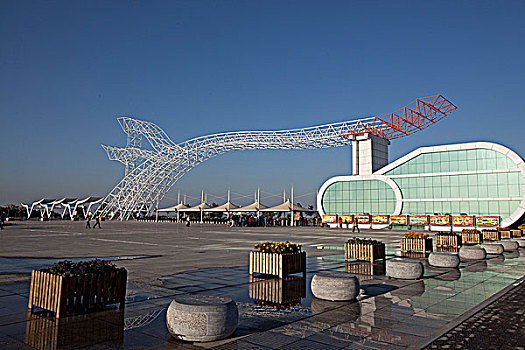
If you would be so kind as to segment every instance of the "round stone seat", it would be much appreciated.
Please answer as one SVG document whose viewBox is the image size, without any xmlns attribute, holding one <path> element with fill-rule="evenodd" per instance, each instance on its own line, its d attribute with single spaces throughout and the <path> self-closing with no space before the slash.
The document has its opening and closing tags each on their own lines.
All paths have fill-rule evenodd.
<svg viewBox="0 0 525 350">
<path fill-rule="evenodd" d="M 316 298 L 333 301 L 343 301 L 354 300 L 359 293 L 360 289 L 359 281 L 355 275 L 343 272 L 323 272 L 314 275 L 311 282 L 311 289 L 312 293 Z"/>
<path fill-rule="evenodd" d="M 519 247 L 519 243 L 513 240 L 503 240 L 499 242 L 503 247 L 504 251 L 508 252 L 509 251 L 514 251 L 518 249 Z"/>
<path fill-rule="evenodd" d="M 429 265 L 437 267 L 450 268 L 455 268 L 459 266 L 460 260 L 457 254 L 453 254 L 442 252 L 434 252 L 429 254 L 428 261 Z"/>
<path fill-rule="evenodd" d="M 504 250 L 503 245 L 501 244 L 496 243 L 488 244 L 485 243 L 480 245 L 485 250 L 487 254 L 499 254 L 497 255 L 503 254 Z"/>
<path fill-rule="evenodd" d="M 238 310 L 234 301 L 230 298 L 226 297 L 203 295 L 181 295 L 175 297 L 168 308 L 166 316 L 166 321 L 169 332 L 174 337 L 181 340 L 202 342 L 223 339 L 229 336 L 236 330 L 238 322 Z"/>
<path fill-rule="evenodd" d="M 518 243 L 518 244 L 520 248 L 525 248 L 525 238 L 521 238 L 519 239 L 514 240 Z"/>
<path fill-rule="evenodd" d="M 411 260 L 388 260 L 386 266 L 386 272 L 389 277 L 400 279 L 418 279 L 422 277 L 424 272 L 423 264 L 419 261 Z"/>
<path fill-rule="evenodd" d="M 462 246 L 459 251 L 459 255 L 460 259 L 469 260 L 481 260 L 486 258 L 486 253 L 485 249 L 479 246 Z"/>
</svg>

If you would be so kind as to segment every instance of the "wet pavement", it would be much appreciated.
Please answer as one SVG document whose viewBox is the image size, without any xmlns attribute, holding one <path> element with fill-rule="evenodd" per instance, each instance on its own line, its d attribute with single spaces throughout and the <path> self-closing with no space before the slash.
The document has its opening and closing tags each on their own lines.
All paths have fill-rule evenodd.
<svg viewBox="0 0 525 350">
<path fill-rule="evenodd" d="M 43 349 L 68 348 L 122 349 L 140 348 L 187 349 L 197 348 L 234 349 L 376 349 L 433 348 L 455 348 L 458 344 L 466 348 L 475 348 L 480 344 L 464 338 L 474 334 L 474 340 L 505 328 L 508 340 L 497 347 L 517 348 L 523 338 L 524 314 L 520 308 L 525 290 L 520 282 L 525 274 L 525 249 L 475 262 L 462 262 L 458 269 L 433 268 L 426 264 L 424 258 L 410 257 L 425 262 L 425 274 L 422 280 L 412 281 L 391 279 L 385 276 L 385 265 L 381 260 L 373 264 L 367 262 L 345 261 L 342 251 L 308 249 L 306 279 L 299 275 L 281 279 L 249 276 L 246 258 L 237 260 L 234 254 L 229 262 L 234 266 L 197 266 L 183 271 L 173 266 L 174 273 L 158 274 L 154 280 L 142 278 L 140 262 L 152 270 L 151 261 L 158 262 L 157 258 L 147 258 L 153 251 L 137 249 L 126 255 L 130 260 L 117 261 L 117 266 L 131 264 L 136 272 L 128 281 L 125 310 L 113 310 L 63 318 L 58 321 L 43 312 L 27 313 L 29 278 L 15 283 L 0 283 L 0 349 L 34 348 Z M 172 338 L 166 328 L 166 310 L 173 297 L 184 293 L 228 296 L 236 301 L 240 316 L 238 329 L 229 339 L 207 343 L 183 343 Z M 314 298 L 309 288 L 312 275 L 321 271 L 344 271 L 356 274 L 361 284 L 361 293 L 355 302 L 329 302 Z M 350 235 L 340 231 L 301 228 L 273 232 L 262 229 L 250 230 L 244 240 L 251 245 L 254 233 L 265 235 L 269 241 L 281 234 L 296 235 L 291 241 L 315 245 L 314 236 L 325 234 L 320 244 L 342 244 Z M 402 232 L 383 232 L 378 234 L 387 244 L 388 259 L 399 258 L 397 241 Z M 31 269 L 31 263 L 25 258 L 18 262 L 10 260 L 14 270 L 19 271 L 18 265 Z M 198 250 L 208 252 L 207 245 L 199 245 Z M 162 257 L 169 249 L 155 251 Z M 85 250 L 81 256 L 97 256 Z M 4 258 L 0 263 L 0 269 L 10 269 L 3 264 Z M 112 250 L 110 257 L 121 256 Z M 170 266 L 162 266 L 162 271 L 168 271 Z M 366 232 L 367 237 L 374 237 L 374 233 Z M 43 262 L 35 259 L 35 267 Z M 222 259 L 222 252 L 213 261 Z M 213 230 L 204 226 L 200 230 Z M 219 243 L 207 241 L 213 246 Z M 247 256 L 248 250 L 241 253 Z"/>
</svg>

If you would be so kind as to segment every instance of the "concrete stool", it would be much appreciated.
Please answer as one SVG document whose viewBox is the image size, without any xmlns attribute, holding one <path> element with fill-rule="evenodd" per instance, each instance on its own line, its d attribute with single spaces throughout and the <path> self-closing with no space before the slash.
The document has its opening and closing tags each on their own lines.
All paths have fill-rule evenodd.
<svg viewBox="0 0 525 350">
<path fill-rule="evenodd" d="M 339 301 L 354 300 L 360 292 L 360 285 L 358 280 L 354 275 L 343 272 L 322 272 L 314 275 L 311 282 L 311 289 L 312 293 L 316 298 L 333 301 Z"/>
<path fill-rule="evenodd" d="M 514 240 L 518 243 L 520 249 L 521 248 L 525 248 L 525 238 L 522 238 Z"/>
<path fill-rule="evenodd" d="M 388 260 L 386 267 L 386 272 L 389 277 L 401 279 L 418 279 L 423 276 L 424 270 L 423 264 L 419 261 L 409 260 Z"/>
<path fill-rule="evenodd" d="M 429 254 L 428 261 L 429 265 L 437 267 L 450 268 L 457 268 L 460 262 L 459 258 L 457 254 L 453 254 L 442 252 L 434 252 Z"/>
<path fill-rule="evenodd" d="M 459 255 L 460 259 L 465 260 L 482 260 L 486 258 L 486 250 L 479 246 L 462 246 L 459 251 Z"/>
<path fill-rule="evenodd" d="M 489 244 L 485 243 L 480 245 L 485 250 L 487 254 L 503 254 L 504 250 L 503 246 L 504 245 L 495 243 L 493 244 Z"/>
<path fill-rule="evenodd" d="M 519 247 L 519 243 L 513 240 L 503 240 L 499 242 L 503 247 L 504 251 L 508 252 L 509 251 L 514 251 L 518 249 Z"/>
<path fill-rule="evenodd" d="M 167 311 L 166 318 L 167 327 L 172 336 L 178 339 L 186 341 L 211 341 L 225 338 L 229 336 L 236 330 L 238 322 L 238 310 L 234 301 L 228 297 L 224 297 L 204 295 L 181 295 L 175 297 L 169 306 Z"/>
</svg>

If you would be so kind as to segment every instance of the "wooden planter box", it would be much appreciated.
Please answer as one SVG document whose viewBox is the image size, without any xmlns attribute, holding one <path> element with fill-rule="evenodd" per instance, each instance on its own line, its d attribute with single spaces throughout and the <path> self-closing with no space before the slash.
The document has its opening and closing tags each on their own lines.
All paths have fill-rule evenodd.
<svg viewBox="0 0 525 350">
<path fill-rule="evenodd" d="M 512 238 L 512 235 L 511 230 L 501 230 L 503 231 L 499 231 L 500 235 L 500 239 L 508 239 Z"/>
<path fill-rule="evenodd" d="M 499 231 L 491 231 L 483 230 L 482 233 L 483 237 L 483 241 L 494 241 L 502 239 Z"/>
<path fill-rule="evenodd" d="M 373 261 L 379 259 L 385 259 L 385 244 L 383 243 L 373 245 L 371 244 L 359 244 L 345 243 L 344 247 L 346 260 L 351 259 L 369 261 Z"/>
<path fill-rule="evenodd" d="M 304 278 L 306 275 L 306 253 L 302 252 L 285 254 L 265 253 L 255 251 L 251 251 L 249 259 L 249 274 L 259 273 L 278 276 L 282 278 L 288 275 L 302 272 Z"/>
<path fill-rule="evenodd" d="M 120 348 L 124 340 L 124 309 L 118 310 L 108 310 L 91 314 L 73 316 L 56 319 L 29 312 L 26 324 L 25 344 L 37 349 L 53 350 L 58 349 L 71 349 L 86 348 L 94 346 L 102 347 L 107 346 L 113 348 Z M 78 336 L 82 332 L 86 332 L 85 336 Z"/>
<path fill-rule="evenodd" d="M 301 301 L 301 299 L 306 297 L 306 278 L 295 276 L 291 276 L 284 278 L 269 278 L 271 279 L 259 278 L 250 276 L 249 297 L 257 301 L 261 301 L 278 304 L 287 304 Z"/>
<path fill-rule="evenodd" d="M 121 308 L 124 307 L 126 292 L 127 272 L 124 268 L 116 271 L 107 273 L 88 274 L 69 277 L 64 277 L 49 273 L 36 270 L 32 270 L 28 308 L 32 311 L 35 306 L 55 313 L 56 319 L 68 313 L 77 314 L 87 313 L 92 310 L 96 310 L 108 305 L 119 303 Z"/>
<path fill-rule="evenodd" d="M 511 232 L 511 236 L 514 238 L 518 238 L 522 237 L 522 230 L 520 229 L 514 229 L 510 230 Z"/>
<path fill-rule="evenodd" d="M 462 232 L 461 235 L 461 239 L 463 244 L 478 244 L 482 243 L 483 239 L 482 233 L 480 232 Z"/>
<path fill-rule="evenodd" d="M 462 237 L 458 235 L 454 234 L 438 234 L 435 236 L 436 240 L 436 247 L 452 247 L 456 248 L 462 245 Z"/>
<path fill-rule="evenodd" d="M 401 252 L 422 252 L 433 251 L 432 238 L 401 238 Z"/>
<path fill-rule="evenodd" d="M 460 248 L 458 247 L 447 247 L 439 246 L 441 247 L 436 247 L 436 251 L 439 252 L 452 252 L 456 253 L 459 252 Z"/>
</svg>

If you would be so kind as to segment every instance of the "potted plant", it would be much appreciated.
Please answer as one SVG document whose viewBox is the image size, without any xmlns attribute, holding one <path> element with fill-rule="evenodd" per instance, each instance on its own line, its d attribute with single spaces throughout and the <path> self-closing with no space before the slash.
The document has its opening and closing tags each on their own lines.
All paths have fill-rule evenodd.
<svg viewBox="0 0 525 350">
<path fill-rule="evenodd" d="M 288 242 L 272 242 L 264 241 L 254 246 L 254 251 L 250 252 L 249 265 L 249 274 L 258 273 L 278 276 L 282 278 L 290 274 L 303 272 L 303 276 L 306 276 L 306 253 L 301 251 L 301 245 Z"/>
<path fill-rule="evenodd" d="M 496 241 L 501 239 L 501 235 L 499 230 L 495 229 L 484 229 L 483 231 L 482 229 L 483 241 Z"/>
<path fill-rule="evenodd" d="M 401 252 L 425 252 L 433 250 L 432 244 L 432 240 L 427 233 L 415 232 L 410 232 L 403 234 L 401 241 Z"/>
<path fill-rule="evenodd" d="M 500 239 L 510 239 L 512 236 L 510 228 L 497 227 L 497 231 L 498 231 L 500 235 Z"/>
<path fill-rule="evenodd" d="M 483 242 L 483 238 L 481 233 L 479 230 L 475 229 L 463 229 L 461 233 L 461 239 L 463 244 L 479 244 Z"/>
<path fill-rule="evenodd" d="M 372 261 L 379 259 L 385 259 L 385 244 L 379 241 L 371 239 L 354 237 L 350 239 L 346 242 L 344 246 L 345 252 L 345 259 L 350 259 Z"/>
<path fill-rule="evenodd" d="M 455 233 L 449 232 L 440 232 L 436 234 L 436 247 L 441 247 L 439 248 L 447 247 L 451 247 L 456 248 L 462 245 L 462 237 L 459 235 Z"/>
<path fill-rule="evenodd" d="M 111 304 L 119 304 L 121 308 L 124 307 L 126 293 L 127 271 L 123 268 L 118 268 L 109 261 L 96 259 L 89 261 L 83 261 L 76 263 L 67 260 L 59 262 L 47 269 L 37 270 L 32 270 L 28 308 L 32 311 L 35 306 L 54 312 L 57 319 L 66 313 L 73 314 L 80 314 L 99 309 Z"/>
</svg>

